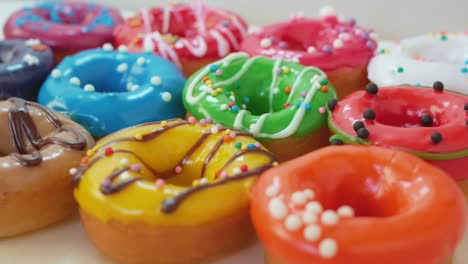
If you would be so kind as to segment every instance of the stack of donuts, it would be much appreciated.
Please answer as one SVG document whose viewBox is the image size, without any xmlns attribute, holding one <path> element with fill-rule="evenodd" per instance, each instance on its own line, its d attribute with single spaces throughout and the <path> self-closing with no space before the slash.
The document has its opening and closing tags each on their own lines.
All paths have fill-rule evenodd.
<svg viewBox="0 0 468 264">
<path fill-rule="evenodd" d="M 265 264 L 449 264 L 467 226 L 468 164 L 468 34 L 455 32 L 434 33 L 379 45 L 375 31 L 359 27 L 354 19 L 342 19 L 331 6 L 323 8 L 318 17 L 294 16 L 289 20 L 250 30 L 242 15 L 202 3 L 173 3 L 141 9 L 125 20 L 116 8 L 74 0 L 45 2 L 12 13 L 3 28 L 5 40 L 0 41 L 0 167 L 0 238 L 8 238 L 52 225 L 78 212 L 89 239 L 101 252 L 119 263 L 204 263 L 237 251 L 259 238 L 265 248 Z"/>
</svg>

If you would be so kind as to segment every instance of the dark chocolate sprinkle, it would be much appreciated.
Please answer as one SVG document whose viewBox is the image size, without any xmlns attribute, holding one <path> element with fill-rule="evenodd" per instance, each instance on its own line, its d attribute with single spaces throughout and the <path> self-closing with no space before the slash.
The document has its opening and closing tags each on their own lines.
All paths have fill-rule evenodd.
<svg viewBox="0 0 468 264">
<path fill-rule="evenodd" d="M 442 82 L 438 81 L 436 81 L 435 83 L 434 81 L 433 88 L 434 89 L 437 91 L 443 91 L 444 89 L 444 84 Z"/>
<path fill-rule="evenodd" d="M 433 118 L 428 114 L 423 114 L 420 119 L 421 125 L 425 127 L 431 127 L 433 124 Z"/>
<path fill-rule="evenodd" d="M 161 212 L 166 213 L 170 213 L 174 211 L 177 207 L 177 201 L 173 198 L 168 198 L 164 200 L 161 206 Z"/>
<path fill-rule="evenodd" d="M 372 109 L 368 109 L 364 111 L 363 117 L 367 120 L 375 120 L 376 116 L 376 114 Z"/>
<path fill-rule="evenodd" d="M 327 104 L 329 110 L 332 111 L 335 109 L 338 103 L 337 99 L 330 99 Z"/>
<path fill-rule="evenodd" d="M 377 94 L 379 89 L 377 85 L 373 83 L 368 83 L 370 84 L 366 85 L 365 90 L 368 94 L 375 95 Z"/>
<path fill-rule="evenodd" d="M 354 121 L 353 127 L 354 131 L 358 132 L 357 131 L 361 128 L 364 128 L 365 126 L 364 122 L 360 121 L 356 121 L 355 123 Z"/>
<path fill-rule="evenodd" d="M 438 144 L 442 141 L 442 137 L 441 133 L 437 132 L 433 132 L 435 133 L 432 133 L 431 137 L 431 141 L 436 144 Z"/>
<path fill-rule="evenodd" d="M 362 139 L 368 139 L 369 135 L 369 131 L 365 128 L 360 128 L 357 132 L 358 137 Z"/>
<path fill-rule="evenodd" d="M 335 139 L 331 140 L 330 144 L 333 145 L 344 145 L 344 142 L 342 140 L 338 139 Z"/>
<path fill-rule="evenodd" d="M 466 104 L 465 102 L 464 109 L 466 111 L 468 111 L 468 101 Z"/>
</svg>

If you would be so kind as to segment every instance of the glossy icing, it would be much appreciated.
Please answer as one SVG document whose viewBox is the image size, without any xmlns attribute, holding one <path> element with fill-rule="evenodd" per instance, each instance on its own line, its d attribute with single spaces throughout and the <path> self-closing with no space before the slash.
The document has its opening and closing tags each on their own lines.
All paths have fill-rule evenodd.
<svg viewBox="0 0 468 264">
<path fill-rule="evenodd" d="M 180 98 L 185 80 L 179 69 L 173 64 L 166 60 L 149 53 L 134 54 L 126 52 L 121 46 L 120 51 L 113 51 L 111 45 L 105 45 L 103 49 L 84 51 L 74 56 L 65 58 L 51 74 L 40 90 L 38 102 L 57 111 L 64 113 L 87 129 L 93 136 L 100 137 L 127 127 L 142 123 L 184 116 L 185 112 Z"/>
<path fill-rule="evenodd" d="M 241 50 L 252 56 L 259 55 L 267 56 L 273 58 L 279 58 L 300 63 L 307 66 L 315 66 L 327 72 L 331 71 L 344 67 L 353 67 L 366 65 L 372 57 L 375 49 L 377 45 L 375 40 L 376 34 L 371 30 L 364 29 L 357 26 L 355 20 L 351 19 L 347 21 L 340 21 L 335 12 L 331 9 L 324 9 L 320 18 L 314 19 L 297 16 L 292 17 L 290 21 L 268 25 L 258 30 L 244 40 L 241 46 Z"/>
<path fill-rule="evenodd" d="M 269 254 L 281 259 L 280 263 L 299 264 L 313 263 L 320 264 L 363 264 L 380 263 L 387 264 L 438 263 L 452 254 L 463 235 L 466 222 L 466 205 L 462 194 L 452 180 L 444 173 L 414 156 L 398 151 L 375 147 L 349 146 L 334 146 L 321 149 L 289 162 L 285 163 L 262 174 L 251 190 L 251 216 L 258 235 Z"/>
<path fill-rule="evenodd" d="M 123 21 L 123 19 L 118 10 L 91 3 L 72 1 L 52 1 L 39 4 L 33 7 L 26 7 L 13 13 L 8 19 L 4 27 L 4 34 L 6 38 L 24 39 L 35 38 L 39 39 L 44 43 L 55 49 L 63 51 L 88 49 L 98 47 L 112 40 L 112 32 L 115 26 Z"/>
<path fill-rule="evenodd" d="M 437 91 L 429 88 L 406 86 L 396 86 L 394 87 L 384 87 L 379 90 L 377 95 L 372 95 L 363 91 L 355 92 L 338 103 L 329 116 L 329 126 L 336 135 L 331 139 L 337 139 L 350 144 L 370 144 L 384 147 L 400 149 L 414 154 L 422 158 L 439 163 L 443 161 L 458 163 L 452 166 L 450 174 L 458 180 L 466 178 L 466 165 L 461 160 L 468 160 L 468 132 L 467 127 L 468 113 L 463 107 L 468 101 L 468 97 L 444 91 Z M 364 139 L 359 137 L 353 126 L 358 121 L 363 121 L 370 137 Z M 365 120 L 363 113 L 368 109 L 372 109 L 376 115 L 376 120 Z M 433 124 L 424 128 L 420 121 L 423 115 L 431 116 Z M 443 139 L 437 143 L 432 140 L 434 133 L 439 133 Z"/>
<path fill-rule="evenodd" d="M 296 63 L 270 59 L 262 56 L 250 57 L 244 53 L 235 53 L 200 70 L 188 80 L 183 92 L 183 102 L 188 111 L 197 118 L 211 118 L 217 123 L 252 133 L 256 138 L 268 140 L 286 138 L 292 136 L 298 137 L 306 135 L 322 127 L 326 121 L 326 112 L 324 108 L 328 100 L 336 97 L 333 87 L 329 85 L 325 75 L 321 70 L 311 67 L 304 67 Z"/>
<path fill-rule="evenodd" d="M 0 44 L 0 100 L 12 97 L 20 97 L 27 100 L 35 101 L 37 98 L 37 94 L 41 84 L 46 78 L 53 66 L 54 60 L 51 50 L 46 46 L 42 44 L 37 40 L 2 40 Z"/>
<path fill-rule="evenodd" d="M 384 86 L 407 84 L 422 86 L 431 86 L 434 81 L 442 81 L 449 90 L 468 95 L 468 36 L 464 33 L 443 33 L 435 33 L 403 39 L 400 42 L 393 45 L 387 45 L 379 51 L 379 55 L 373 58 L 370 63 L 368 69 L 369 80 L 379 85 Z"/>
<path fill-rule="evenodd" d="M 83 161 L 81 165 L 73 174 L 76 186 L 75 196 L 83 210 L 94 215 L 103 221 L 114 219 L 124 222 L 136 221 L 151 224 L 178 225 L 190 225 L 202 223 L 230 213 L 247 204 L 247 192 L 257 175 L 275 164 L 273 156 L 268 152 L 249 135 L 241 132 L 231 131 L 202 119 L 198 124 L 192 119 L 188 121 L 175 119 L 135 127 L 123 130 L 102 139 Z"/>
<path fill-rule="evenodd" d="M 116 28 L 115 33 L 116 43 L 128 46 L 130 51 L 153 51 L 180 66 L 187 60 L 195 60 L 205 58 L 220 58 L 238 50 L 241 42 L 247 31 L 246 22 L 238 15 L 228 11 L 208 6 L 199 1 L 194 3 L 186 4 L 167 4 L 163 6 L 150 9 L 142 9 L 138 14 Z"/>
</svg>

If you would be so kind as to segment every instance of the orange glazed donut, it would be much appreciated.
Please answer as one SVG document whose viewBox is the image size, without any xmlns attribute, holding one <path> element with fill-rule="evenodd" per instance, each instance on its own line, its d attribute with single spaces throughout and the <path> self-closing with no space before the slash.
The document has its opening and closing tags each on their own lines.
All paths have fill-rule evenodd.
<svg viewBox="0 0 468 264">
<path fill-rule="evenodd" d="M 451 255 L 462 238 L 466 221 L 466 209 L 463 195 L 454 182 L 441 170 L 408 153 L 376 147 L 354 146 L 330 146 L 285 163 L 264 173 L 251 190 L 251 216 L 258 235 L 266 249 L 266 263 L 271 264 L 432 264 L 451 263 Z"/>
<path fill-rule="evenodd" d="M 11 98 L 5 101 L 0 101 L 0 173 L 0 238 L 11 236 L 41 228 L 59 221 L 76 212 L 76 205 L 73 199 L 71 181 L 69 174 L 70 167 L 78 165 L 86 150 L 94 145 L 94 141 L 86 130 L 70 120 L 43 107 L 37 103 L 29 102 L 19 98 Z"/>
</svg>

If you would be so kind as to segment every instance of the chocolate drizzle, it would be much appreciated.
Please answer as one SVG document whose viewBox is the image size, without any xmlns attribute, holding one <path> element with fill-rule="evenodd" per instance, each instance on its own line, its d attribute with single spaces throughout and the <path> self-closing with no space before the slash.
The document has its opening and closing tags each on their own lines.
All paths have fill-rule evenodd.
<svg viewBox="0 0 468 264">
<path fill-rule="evenodd" d="M 41 105 L 23 100 L 19 98 L 11 98 L 7 101 L 13 103 L 13 107 L 10 107 L 9 112 L 9 128 L 17 153 L 11 153 L 10 155 L 21 164 L 25 166 L 34 166 L 39 165 L 42 161 L 42 156 L 40 150 L 45 146 L 49 144 L 57 144 L 71 149 L 84 150 L 87 144 L 85 139 L 81 133 L 75 129 L 64 126 L 58 117 L 51 111 Z M 54 127 L 57 128 L 58 132 L 67 132 L 73 134 L 77 141 L 68 141 L 62 138 L 56 137 L 49 137 L 43 138 L 40 134 L 28 109 L 29 106 L 32 106 L 39 110 Z"/>
<path fill-rule="evenodd" d="M 273 166 L 272 164 L 275 160 L 274 156 L 267 151 L 259 148 L 253 148 L 240 151 L 227 160 L 220 171 L 224 171 L 230 165 L 240 157 L 249 154 L 256 153 L 267 156 L 270 160 L 268 164 L 242 172 L 232 176 L 227 176 L 214 182 L 200 185 L 192 187 L 180 193 L 173 197 L 165 199 L 162 203 L 161 210 L 164 213 L 171 213 L 186 199 L 193 194 L 203 190 L 256 175 Z M 127 171 L 132 170 L 127 165 L 114 171 L 102 181 L 100 189 L 106 195 L 110 195 L 123 190 L 126 187 L 135 182 L 142 180 L 147 180 L 143 177 L 136 177 L 114 184 L 113 182 L 118 176 Z M 117 143 L 127 141 L 144 142 L 152 140 L 156 138 L 169 130 L 180 126 L 190 124 L 186 121 L 180 121 L 180 122 L 169 124 L 142 136 L 139 140 L 135 137 L 127 137 L 114 140 L 97 149 L 96 152 L 112 146 Z M 183 166 L 189 162 L 191 157 L 203 144 L 212 134 L 211 130 L 206 130 L 200 137 L 191 147 L 183 157 L 177 166 Z M 128 153 L 134 156 L 148 169 L 158 178 L 169 179 L 175 175 L 175 168 L 160 172 L 155 171 L 147 164 L 135 153 L 129 150 L 122 150 L 116 149 L 112 153 Z M 219 150 L 224 142 L 222 135 L 204 159 L 200 175 L 203 178 L 207 168 L 213 158 Z M 86 165 L 82 165 L 79 170 L 74 176 L 73 182 L 76 187 L 84 173 L 94 164 L 107 156 L 104 154 L 100 154 L 89 161 Z M 251 136 L 251 134 L 240 132 L 235 132 L 237 136 Z M 218 133 L 227 129 L 221 128 Z"/>
</svg>

